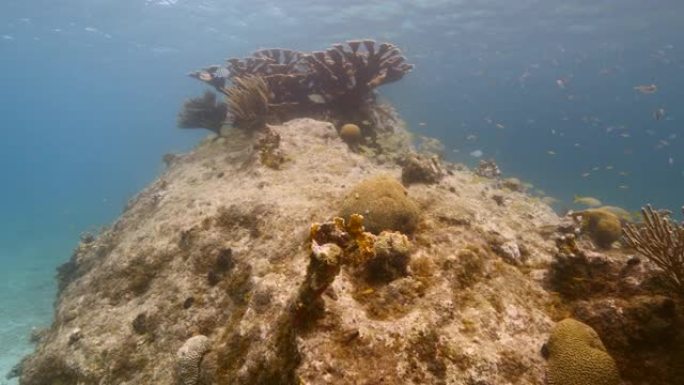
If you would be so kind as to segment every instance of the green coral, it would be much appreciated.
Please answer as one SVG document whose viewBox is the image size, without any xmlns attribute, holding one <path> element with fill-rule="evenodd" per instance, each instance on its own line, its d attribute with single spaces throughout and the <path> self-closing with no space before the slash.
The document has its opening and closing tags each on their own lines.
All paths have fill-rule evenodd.
<svg viewBox="0 0 684 385">
<path fill-rule="evenodd" d="M 589 326 L 576 320 L 569 318 L 558 322 L 552 332 L 546 347 L 548 355 L 547 380 L 547 385 L 617 385 L 621 382 L 616 365 L 613 359 L 607 352 L 597 333 Z"/>
<path fill-rule="evenodd" d="M 340 216 L 346 219 L 353 214 L 361 214 L 364 218 L 364 225 L 367 231 L 376 234 L 386 230 L 393 231 L 399 231 L 405 234 L 411 234 L 417 226 L 419 215 L 419 209 L 417 204 L 407 196 L 407 192 L 401 183 L 389 176 L 377 176 L 365 180 L 355 186 L 343 201 Z"/>
</svg>

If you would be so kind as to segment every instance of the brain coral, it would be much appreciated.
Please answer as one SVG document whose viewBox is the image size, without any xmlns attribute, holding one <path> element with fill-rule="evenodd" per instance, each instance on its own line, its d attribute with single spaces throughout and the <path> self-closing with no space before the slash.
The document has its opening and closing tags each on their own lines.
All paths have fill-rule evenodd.
<svg viewBox="0 0 684 385">
<path fill-rule="evenodd" d="M 361 140 L 362 136 L 361 130 L 359 126 L 355 124 L 347 123 L 349 124 L 344 124 L 341 128 L 339 132 L 340 136 L 345 142 L 349 143 L 353 143 L 357 142 Z"/>
<path fill-rule="evenodd" d="M 367 179 L 355 186 L 343 201 L 340 216 L 347 219 L 352 214 L 361 214 L 364 218 L 364 225 L 367 231 L 377 234 L 385 230 L 402 232 L 408 234 L 414 231 L 417 225 L 419 214 L 419 209 L 416 203 L 407 196 L 407 192 L 403 185 L 392 177 L 383 175 Z"/>
<path fill-rule="evenodd" d="M 615 362 L 607 352 L 596 332 L 589 326 L 576 320 L 568 318 L 563 320 L 556 324 L 546 346 L 548 354 L 547 385 L 619 385 L 620 379 Z"/>
<path fill-rule="evenodd" d="M 617 215 L 609 210 L 601 208 L 582 211 L 578 214 L 582 215 L 582 230 L 587 233 L 596 244 L 598 246 L 605 249 L 610 248 L 611 245 L 621 237 L 622 233 L 622 227 L 620 219 Z"/>
<path fill-rule="evenodd" d="M 203 356 L 210 349 L 210 341 L 205 335 L 198 335 L 188 339 L 178 350 L 176 354 L 176 361 L 179 379 L 179 383 L 183 385 L 197 385 L 199 378 L 199 367 Z"/>
</svg>

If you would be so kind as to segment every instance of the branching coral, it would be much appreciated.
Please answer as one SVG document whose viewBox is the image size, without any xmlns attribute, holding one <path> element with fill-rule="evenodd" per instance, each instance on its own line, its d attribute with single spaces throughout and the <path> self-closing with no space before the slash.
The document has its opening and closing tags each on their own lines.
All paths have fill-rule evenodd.
<svg viewBox="0 0 684 385">
<path fill-rule="evenodd" d="M 641 209 L 644 220 L 643 226 L 638 227 L 632 224 L 628 224 L 624 227 L 623 232 L 627 243 L 638 252 L 642 254 L 661 269 L 662 269 L 669 284 L 680 294 L 684 296 L 684 226 L 673 222 L 666 214 L 655 211 L 650 205 Z"/>
<path fill-rule="evenodd" d="M 218 134 L 226 118 L 228 107 L 224 102 L 217 102 L 215 93 L 208 91 L 201 97 L 193 98 L 186 101 L 183 106 L 179 114 L 177 123 L 180 128 L 206 128 Z"/>
<path fill-rule="evenodd" d="M 306 53 L 285 49 L 263 49 L 244 59 L 230 58 L 225 67 L 216 65 L 191 73 L 190 76 L 202 81 L 231 98 L 241 94 L 240 100 L 244 99 L 245 80 L 257 77 L 264 82 L 258 89 L 268 91 L 250 93 L 250 106 L 265 106 L 269 108 L 250 109 L 238 108 L 237 121 L 241 124 L 243 115 L 249 111 L 257 112 L 265 120 L 268 114 L 280 119 L 316 115 L 327 117 L 333 116 L 350 121 L 372 120 L 371 105 L 375 105 L 375 99 L 372 91 L 378 86 L 399 80 L 414 67 L 406 61 L 397 47 L 388 43 L 378 44 L 371 40 L 360 40 L 334 45 L 325 51 Z M 261 95 L 267 95 L 265 103 Z M 249 114 L 249 122 L 255 117 Z"/>
</svg>

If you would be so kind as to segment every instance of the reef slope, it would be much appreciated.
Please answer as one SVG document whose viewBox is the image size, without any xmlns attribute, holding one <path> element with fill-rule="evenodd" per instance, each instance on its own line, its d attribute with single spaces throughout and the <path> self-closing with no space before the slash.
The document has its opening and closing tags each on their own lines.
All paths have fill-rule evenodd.
<svg viewBox="0 0 684 385">
<path fill-rule="evenodd" d="M 270 128 L 281 136 L 280 148 L 288 160 L 277 170 L 263 166 L 249 138 L 233 133 L 225 137 L 204 140 L 193 152 L 168 158 L 169 168 L 129 203 L 118 221 L 95 238 L 82 241 L 69 263 L 60 268 L 60 288 L 53 325 L 40 340 L 35 352 L 24 360 L 21 381 L 22 385 L 69 384 L 210 384 L 295 382 L 310 384 L 543 384 L 545 363 L 540 351 L 553 325 L 550 315 L 555 302 L 540 282 L 556 248 L 545 229 L 556 228 L 560 219 L 540 200 L 502 187 L 497 182 L 451 165 L 439 183 L 407 185 L 408 194 L 420 207 L 420 222 L 410 238 L 411 254 L 407 275 L 388 282 L 366 282 L 352 269 L 345 267 L 322 297 L 325 311 L 297 334 L 289 357 L 273 358 L 282 353 L 279 317 L 305 277 L 310 253 L 309 233 L 311 224 L 334 218 L 350 188 L 366 178 L 383 174 L 401 180 L 401 167 L 391 162 L 380 163 L 351 151 L 331 124 L 308 119 L 298 119 Z M 264 359 L 273 375 L 266 380 L 254 373 Z"/>
</svg>

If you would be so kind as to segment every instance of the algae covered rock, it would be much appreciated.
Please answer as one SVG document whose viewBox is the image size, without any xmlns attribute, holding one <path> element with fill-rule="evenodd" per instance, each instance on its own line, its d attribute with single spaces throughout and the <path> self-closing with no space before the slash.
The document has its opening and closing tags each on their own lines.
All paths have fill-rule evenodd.
<svg viewBox="0 0 684 385">
<path fill-rule="evenodd" d="M 410 244 L 408 239 L 405 235 L 398 232 L 392 232 L 384 231 L 375 239 L 374 246 L 375 257 L 368 261 L 367 267 L 369 278 L 374 281 L 384 281 L 388 282 L 408 274 L 407 270 L 410 257 Z"/>
<path fill-rule="evenodd" d="M 377 234 L 385 230 L 394 231 L 399 231 L 405 234 L 410 234 L 415 230 L 419 216 L 419 209 L 416 203 L 408 197 L 406 189 L 396 180 L 390 176 L 382 175 L 367 179 L 356 185 L 343 201 L 340 216 L 347 218 L 354 214 L 361 214 L 364 218 L 364 225 L 367 231 Z"/>
<path fill-rule="evenodd" d="M 617 385 L 621 382 L 616 365 L 613 359 L 607 352 L 597 333 L 589 326 L 576 320 L 569 318 L 563 320 L 556 324 L 546 345 L 546 351 L 548 355 L 548 362 L 546 384 L 551 385 Z"/>
</svg>

